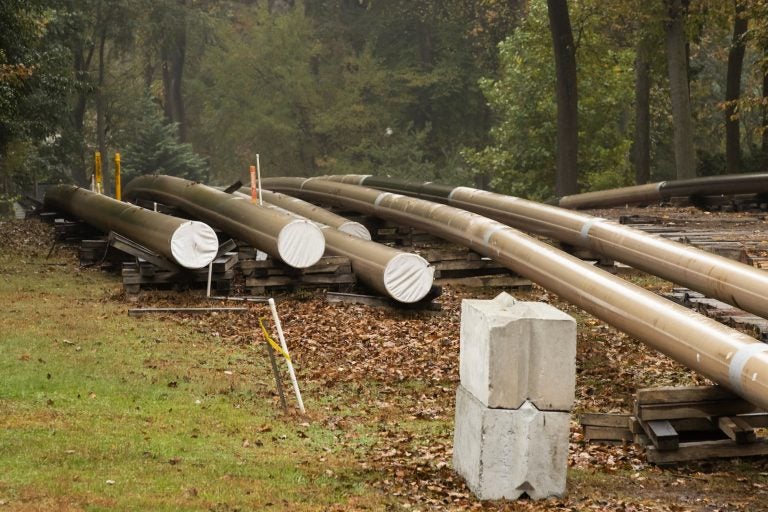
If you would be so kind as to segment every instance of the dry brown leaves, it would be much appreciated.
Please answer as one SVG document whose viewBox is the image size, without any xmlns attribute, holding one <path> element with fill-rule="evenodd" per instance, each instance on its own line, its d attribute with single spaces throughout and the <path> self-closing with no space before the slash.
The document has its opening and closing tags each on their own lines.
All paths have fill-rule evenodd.
<svg viewBox="0 0 768 512">
<path fill-rule="evenodd" d="M 34 255 L 38 256 L 47 254 L 53 240 L 53 227 L 37 220 L 8 220 L 6 221 L 0 221 L 0 246 L 5 252 L 29 256 Z"/>
</svg>

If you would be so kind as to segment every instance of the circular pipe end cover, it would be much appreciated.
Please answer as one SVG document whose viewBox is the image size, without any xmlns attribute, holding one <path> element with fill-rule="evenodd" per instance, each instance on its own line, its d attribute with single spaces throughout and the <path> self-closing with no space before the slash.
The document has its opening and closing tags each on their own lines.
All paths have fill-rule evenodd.
<svg viewBox="0 0 768 512">
<path fill-rule="evenodd" d="M 346 222 L 337 228 L 339 232 L 340 231 L 356 237 L 361 239 L 370 241 L 372 239 L 369 230 L 362 224 L 354 221 L 350 221 Z"/>
<path fill-rule="evenodd" d="M 423 299 L 429 292 L 434 282 L 434 270 L 425 259 L 418 255 L 409 253 L 400 253 L 392 258 L 387 264 L 384 271 L 384 286 L 392 298 L 404 303 L 413 303 Z"/>
<path fill-rule="evenodd" d="M 277 248 L 281 260 L 295 268 L 307 268 L 317 263 L 325 252 L 325 239 L 321 229 L 311 222 L 306 220 L 296 220 L 289 223 L 281 229 L 277 241 Z"/>
<path fill-rule="evenodd" d="M 216 256 L 219 246 L 217 235 L 211 227 L 204 223 L 195 221 L 189 221 L 180 225 L 174 232 L 171 238 L 171 252 L 175 261 L 180 265 L 186 268 L 197 269 L 207 266 Z"/>
</svg>

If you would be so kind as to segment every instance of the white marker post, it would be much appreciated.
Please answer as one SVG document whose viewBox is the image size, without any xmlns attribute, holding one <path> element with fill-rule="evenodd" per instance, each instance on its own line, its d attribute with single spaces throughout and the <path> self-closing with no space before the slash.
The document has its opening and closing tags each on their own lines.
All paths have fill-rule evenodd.
<svg viewBox="0 0 768 512">
<path fill-rule="evenodd" d="M 275 302 L 273 298 L 268 299 L 273 318 L 278 334 L 280 344 L 284 353 L 288 355 L 288 348 L 284 336 L 280 320 L 277 313 Z M 306 412 L 305 409 L 297 381 L 292 363 L 290 359 L 286 357 L 286 361 L 292 383 L 300 410 L 302 414 Z"/>
<path fill-rule="evenodd" d="M 261 206 L 263 205 L 262 192 L 261 182 L 260 167 L 260 155 L 256 153 L 256 167 L 257 173 L 258 191 L 259 205 Z"/>
<path fill-rule="evenodd" d="M 213 259 L 209 264 L 208 271 L 207 286 L 207 290 L 206 297 L 210 298 L 211 296 L 211 289 L 212 275 Z"/>
</svg>

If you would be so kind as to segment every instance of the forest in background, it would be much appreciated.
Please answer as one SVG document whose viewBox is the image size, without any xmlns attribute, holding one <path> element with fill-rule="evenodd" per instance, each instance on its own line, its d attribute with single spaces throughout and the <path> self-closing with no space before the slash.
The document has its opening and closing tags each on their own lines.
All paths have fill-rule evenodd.
<svg viewBox="0 0 768 512">
<path fill-rule="evenodd" d="M 497 191 L 542 200 L 558 195 L 675 178 L 764 170 L 768 148 L 768 78 L 768 3 L 763 0 L 527 0 L 5 0 L 0 3 L 0 200 L 7 202 L 34 189 L 36 183 L 65 181 L 88 185 L 95 150 L 102 152 L 109 191 L 113 153 L 122 154 L 123 179 L 155 172 L 226 185 L 244 175 L 259 153 L 263 175 L 374 174 L 491 188 Z"/>
</svg>

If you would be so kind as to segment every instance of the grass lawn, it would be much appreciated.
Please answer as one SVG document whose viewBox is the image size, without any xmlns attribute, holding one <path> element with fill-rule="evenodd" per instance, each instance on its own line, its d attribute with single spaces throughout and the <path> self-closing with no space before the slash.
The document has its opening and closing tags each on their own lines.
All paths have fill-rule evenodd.
<svg viewBox="0 0 768 512">
<path fill-rule="evenodd" d="M 194 322 L 185 325 L 160 319 L 127 317 L 128 304 L 115 298 L 122 288 L 116 277 L 96 271 L 78 269 L 61 251 L 48 261 L 40 254 L 15 254 L 0 253 L 0 510 L 258 510 L 262 509 L 323 510 L 336 506 L 362 507 L 381 501 L 377 492 L 364 484 L 364 476 L 347 453 L 336 449 L 334 433 L 300 417 L 280 414 L 270 391 L 273 382 L 264 353 L 247 346 L 233 346 L 194 328 Z"/>
</svg>

